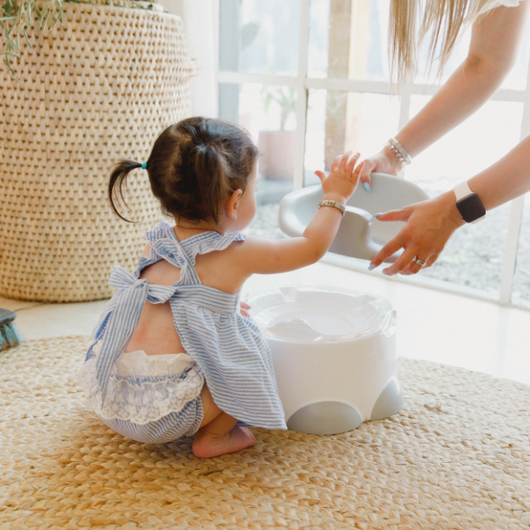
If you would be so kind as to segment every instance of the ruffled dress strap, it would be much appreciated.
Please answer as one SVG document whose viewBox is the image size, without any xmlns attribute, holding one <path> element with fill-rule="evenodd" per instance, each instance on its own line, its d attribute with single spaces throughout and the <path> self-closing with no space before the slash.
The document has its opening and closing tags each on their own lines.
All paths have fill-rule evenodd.
<svg viewBox="0 0 530 530">
<path fill-rule="evenodd" d="M 148 232 L 147 231 L 145 238 L 151 248 L 150 256 L 142 256 L 136 274 L 138 278 L 142 270 L 149 265 L 161 259 L 168 261 L 181 270 L 180 285 L 195 285 L 202 284 L 194 268 L 197 255 L 228 248 L 232 243 L 245 240 L 245 235 L 240 232 L 223 235 L 214 231 L 210 231 L 190 237 L 180 242 L 176 236 L 170 224 L 164 221 Z"/>
</svg>

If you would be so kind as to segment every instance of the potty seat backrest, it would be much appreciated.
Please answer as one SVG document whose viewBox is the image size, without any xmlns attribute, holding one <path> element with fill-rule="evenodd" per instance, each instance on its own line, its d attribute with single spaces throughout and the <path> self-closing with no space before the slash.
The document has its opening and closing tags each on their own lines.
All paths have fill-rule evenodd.
<svg viewBox="0 0 530 530">
<path fill-rule="evenodd" d="M 370 260 L 378 253 L 382 246 L 392 239 L 402 228 L 403 222 L 380 222 L 372 216 L 377 213 L 402 208 L 408 205 L 429 199 L 428 193 L 414 183 L 389 175 L 378 173 L 372 173 L 371 191 L 367 192 L 362 186 L 358 186 L 346 207 L 346 212 L 337 235 L 330 248 L 331 252 L 355 258 Z M 313 219 L 323 195 L 321 186 L 317 185 L 295 191 L 285 196 L 281 202 L 279 214 L 279 227 L 286 234 L 293 237 L 300 237 L 309 223 Z M 385 261 L 392 262 L 400 255 L 396 253 Z"/>
</svg>

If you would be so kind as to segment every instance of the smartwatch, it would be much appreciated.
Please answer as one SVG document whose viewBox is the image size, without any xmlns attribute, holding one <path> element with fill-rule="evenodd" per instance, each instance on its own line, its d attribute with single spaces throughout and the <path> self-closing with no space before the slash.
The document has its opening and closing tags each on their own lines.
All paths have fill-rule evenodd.
<svg viewBox="0 0 530 530">
<path fill-rule="evenodd" d="M 456 206 L 463 220 L 467 223 L 475 223 L 485 218 L 486 214 L 486 211 L 480 199 L 477 194 L 473 193 L 469 187 L 467 182 L 462 182 L 455 187 L 453 191 L 454 191 L 456 198 Z"/>
</svg>

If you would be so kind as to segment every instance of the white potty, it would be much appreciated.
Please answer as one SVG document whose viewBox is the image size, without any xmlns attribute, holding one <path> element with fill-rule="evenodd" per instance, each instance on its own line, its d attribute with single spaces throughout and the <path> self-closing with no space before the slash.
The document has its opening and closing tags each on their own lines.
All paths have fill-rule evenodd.
<svg viewBox="0 0 530 530">
<path fill-rule="evenodd" d="M 397 357 L 395 344 L 396 312 L 386 299 L 366 293 L 324 286 L 310 287 L 286 286 L 253 293 L 248 301 L 252 316 L 263 331 L 270 345 L 280 397 L 289 429 L 312 434 L 336 434 L 354 429 L 366 421 L 386 418 L 402 409 L 404 403 L 402 389 L 397 377 Z"/>
</svg>

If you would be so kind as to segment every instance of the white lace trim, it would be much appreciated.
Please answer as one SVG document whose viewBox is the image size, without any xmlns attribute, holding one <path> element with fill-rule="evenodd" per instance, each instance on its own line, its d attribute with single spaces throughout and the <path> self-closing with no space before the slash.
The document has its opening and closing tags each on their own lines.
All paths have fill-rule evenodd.
<svg viewBox="0 0 530 530">
<path fill-rule="evenodd" d="M 195 366 L 195 362 L 192 357 L 185 353 L 154 355 L 148 355 L 142 350 L 135 351 L 122 354 L 117 360 L 115 364 L 116 374 L 121 377 L 155 377 L 176 375 L 184 372 Z M 98 341 L 92 351 L 97 358 L 101 350 L 102 341 Z"/>
<path fill-rule="evenodd" d="M 200 395 L 204 384 L 204 376 L 196 365 L 184 372 L 172 375 L 123 377 L 114 372 L 110 376 L 105 400 L 103 404 L 100 386 L 96 378 L 96 356 L 92 356 L 81 368 L 76 374 L 76 378 L 85 392 L 87 407 L 95 412 L 100 418 L 109 420 L 116 419 L 130 421 L 136 424 L 143 425 L 155 421 L 173 412 L 180 412 L 186 404 Z"/>
</svg>

